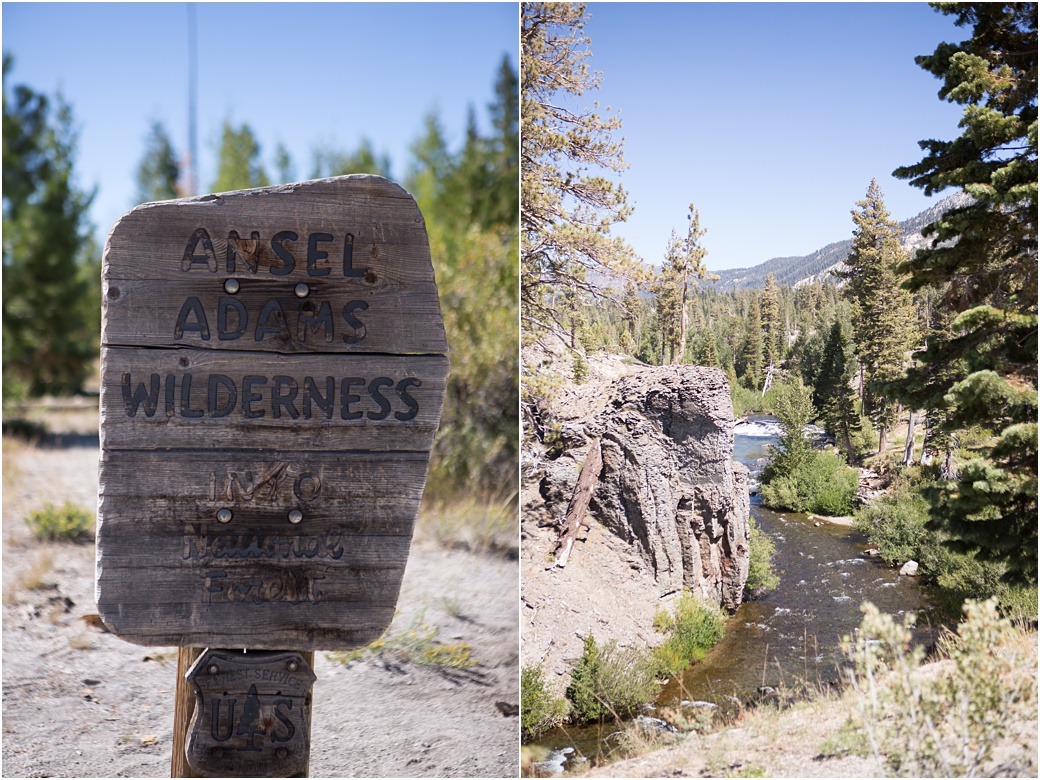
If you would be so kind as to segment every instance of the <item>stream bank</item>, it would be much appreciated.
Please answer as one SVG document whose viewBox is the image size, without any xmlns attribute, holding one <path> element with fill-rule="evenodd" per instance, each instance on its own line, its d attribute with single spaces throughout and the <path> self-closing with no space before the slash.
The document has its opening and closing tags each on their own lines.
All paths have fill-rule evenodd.
<svg viewBox="0 0 1040 780">
<path fill-rule="evenodd" d="M 727 623 L 726 637 L 700 662 L 664 687 L 649 717 L 669 709 L 689 712 L 694 707 L 733 713 L 764 698 L 795 695 L 807 688 L 831 688 L 839 681 L 840 638 L 860 626 L 860 605 L 868 600 L 892 615 L 924 607 L 924 596 L 917 582 L 867 554 L 867 539 L 845 526 L 829 523 L 801 514 L 768 510 L 754 497 L 750 509 L 760 531 L 772 539 L 777 549 L 773 561 L 781 580 L 778 589 L 741 605 Z M 612 737 L 622 728 L 613 723 L 557 729 L 544 735 L 533 744 L 547 755 L 547 762 L 536 767 L 535 772 L 550 773 L 578 767 L 588 759 L 595 765 L 610 753 Z M 770 444 L 775 443 L 779 428 L 773 418 L 757 417 L 737 426 L 733 458 L 748 468 L 753 485 L 767 462 Z M 917 641 L 930 642 L 929 628 L 921 627 Z"/>
</svg>

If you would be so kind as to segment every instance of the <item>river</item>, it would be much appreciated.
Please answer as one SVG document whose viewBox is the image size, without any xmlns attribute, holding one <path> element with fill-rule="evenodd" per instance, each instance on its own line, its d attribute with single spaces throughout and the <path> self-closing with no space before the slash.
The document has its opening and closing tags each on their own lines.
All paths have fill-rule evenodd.
<svg viewBox="0 0 1040 780">
<path fill-rule="evenodd" d="M 777 550 L 772 560 L 781 580 L 778 589 L 741 605 L 727 623 L 725 636 L 702 661 L 665 685 L 656 703 L 657 708 L 692 703 L 728 710 L 769 693 L 769 689 L 796 691 L 807 686 L 821 687 L 839 679 L 840 639 L 861 623 L 860 605 L 869 599 L 883 612 L 897 614 L 922 608 L 925 596 L 913 578 L 899 576 L 897 570 L 865 554 L 868 540 L 848 527 L 812 520 L 804 514 L 768 510 L 752 495 L 751 512 L 760 530 L 773 540 Z M 538 765 L 539 772 L 560 771 L 586 756 L 594 761 L 608 751 L 602 741 L 618 731 L 616 723 L 552 730 L 535 743 L 549 750 L 549 760 Z M 734 459 L 748 466 L 755 484 L 781 429 L 773 418 L 759 417 L 740 423 L 735 430 Z"/>
</svg>

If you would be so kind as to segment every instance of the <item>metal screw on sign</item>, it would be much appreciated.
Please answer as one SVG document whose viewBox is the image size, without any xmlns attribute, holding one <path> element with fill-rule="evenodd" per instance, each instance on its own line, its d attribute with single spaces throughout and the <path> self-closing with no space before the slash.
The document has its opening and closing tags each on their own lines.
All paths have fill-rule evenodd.
<svg viewBox="0 0 1040 780">
<path fill-rule="evenodd" d="M 238 280 L 233 278 L 225 281 L 224 288 L 227 293 L 232 295 L 237 293 L 240 288 L 240 284 Z"/>
<path fill-rule="evenodd" d="M 218 511 L 216 516 L 219 522 L 225 524 L 230 522 L 233 518 L 233 514 L 230 509 L 223 508 Z"/>
<path fill-rule="evenodd" d="M 301 510 L 297 509 L 294 509 L 289 512 L 288 517 L 290 523 L 295 524 L 299 524 L 303 518 L 303 514 Z"/>
<path fill-rule="evenodd" d="M 300 298 L 307 297 L 310 291 L 310 289 L 308 285 L 304 283 L 300 283 L 295 286 L 294 292 L 296 296 Z"/>
</svg>

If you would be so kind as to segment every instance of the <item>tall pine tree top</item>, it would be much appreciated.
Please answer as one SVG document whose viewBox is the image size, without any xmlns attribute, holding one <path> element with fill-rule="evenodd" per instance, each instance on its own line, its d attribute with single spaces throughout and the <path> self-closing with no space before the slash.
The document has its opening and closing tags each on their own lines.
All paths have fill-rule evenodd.
<svg viewBox="0 0 1040 780">
<path fill-rule="evenodd" d="M 581 98 L 599 86 L 600 77 L 588 69 L 590 39 L 584 35 L 585 5 L 558 3 L 524 3 L 522 7 L 521 142 L 521 293 L 522 317 L 527 327 L 548 323 L 555 317 L 548 293 L 555 289 L 574 288 L 596 297 L 604 295 L 601 287 L 586 280 L 588 270 L 626 276 L 635 273 L 634 254 L 620 238 L 610 236 L 610 227 L 631 214 L 623 188 L 597 172 L 619 172 L 627 167 L 623 160 L 622 141 L 613 134 L 622 127 L 619 116 L 600 111 L 598 104 L 581 105 Z"/>
</svg>

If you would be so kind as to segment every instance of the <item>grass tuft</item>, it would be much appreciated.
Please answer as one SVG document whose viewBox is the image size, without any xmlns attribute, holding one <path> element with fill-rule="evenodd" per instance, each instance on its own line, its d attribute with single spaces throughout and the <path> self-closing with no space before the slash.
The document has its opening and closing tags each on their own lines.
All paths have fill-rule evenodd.
<svg viewBox="0 0 1040 780">
<path fill-rule="evenodd" d="M 91 512 L 71 501 L 66 501 L 60 508 L 47 501 L 41 509 L 31 511 L 27 517 L 26 522 L 36 537 L 43 541 L 84 541 L 93 537 L 94 516 Z"/>
</svg>

